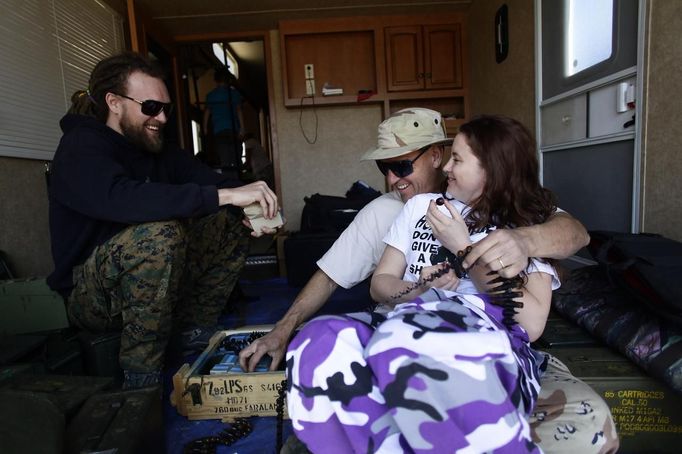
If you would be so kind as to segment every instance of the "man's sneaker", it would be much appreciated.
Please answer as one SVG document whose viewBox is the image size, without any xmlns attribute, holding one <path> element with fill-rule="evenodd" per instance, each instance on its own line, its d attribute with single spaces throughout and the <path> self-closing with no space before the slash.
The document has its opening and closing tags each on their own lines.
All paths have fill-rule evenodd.
<svg viewBox="0 0 682 454">
<path fill-rule="evenodd" d="M 189 329 L 180 333 L 180 349 L 184 352 L 200 350 L 204 350 L 208 345 L 211 338 L 216 332 L 222 329 L 221 327 L 211 326 L 213 327 L 197 327 Z"/>
<path fill-rule="evenodd" d="M 124 380 L 122 385 L 122 389 L 127 390 L 142 388 L 159 385 L 161 382 L 161 371 L 147 372 L 133 372 L 128 370 L 124 370 Z"/>
</svg>

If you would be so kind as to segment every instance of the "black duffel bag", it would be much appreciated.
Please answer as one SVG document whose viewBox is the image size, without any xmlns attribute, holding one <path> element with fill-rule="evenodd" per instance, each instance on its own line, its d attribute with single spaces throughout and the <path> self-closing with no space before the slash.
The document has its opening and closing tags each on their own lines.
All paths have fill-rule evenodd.
<svg viewBox="0 0 682 454">
<path fill-rule="evenodd" d="M 595 259 L 606 272 L 611 282 L 627 291 L 649 307 L 652 312 L 677 325 L 682 327 L 682 243 L 654 234 L 632 234 L 604 231 L 590 231 L 591 241 L 587 248 Z"/>
<path fill-rule="evenodd" d="M 303 199 L 305 203 L 301 217 L 301 225 L 300 229 L 301 233 L 312 234 L 319 234 L 323 233 L 332 234 L 340 234 L 353 220 L 356 215 L 372 198 L 350 198 L 337 196 L 323 195 L 317 193 Z"/>
</svg>

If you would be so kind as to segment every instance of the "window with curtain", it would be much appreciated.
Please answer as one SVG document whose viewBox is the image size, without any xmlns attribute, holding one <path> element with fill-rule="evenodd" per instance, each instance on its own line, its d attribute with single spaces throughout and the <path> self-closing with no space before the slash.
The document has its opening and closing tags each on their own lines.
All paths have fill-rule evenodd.
<svg viewBox="0 0 682 454">
<path fill-rule="evenodd" d="M 0 73 L 0 156 L 51 160 L 61 135 L 59 121 L 70 105 L 70 97 L 77 90 L 87 88 L 89 73 L 98 61 L 124 49 L 123 20 L 119 14 L 103 3 L 95 0 L 0 0 L 0 59 L 2 66 Z"/>
</svg>

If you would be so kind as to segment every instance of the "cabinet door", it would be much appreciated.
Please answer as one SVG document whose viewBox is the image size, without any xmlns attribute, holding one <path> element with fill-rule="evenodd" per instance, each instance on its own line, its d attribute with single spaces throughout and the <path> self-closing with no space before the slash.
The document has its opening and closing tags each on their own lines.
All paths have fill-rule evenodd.
<svg viewBox="0 0 682 454">
<path fill-rule="evenodd" d="M 445 24 L 443 25 L 432 25 L 424 26 L 425 53 L 425 88 L 430 89 L 462 88 L 462 63 L 461 30 L 460 24 Z"/>
<path fill-rule="evenodd" d="M 587 104 L 587 97 L 584 93 L 541 108 L 541 146 L 547 146 L 582 140 L 587 137 L 587 115 L 588 111 Z"/>
<path fill-rule="evenodd" d="M 415 26 L 389 27 L 385 28 L 386 56 L 388 91 L 406 91 L 424 89 L 423 47 L 421 26 Z"/>
</svg>

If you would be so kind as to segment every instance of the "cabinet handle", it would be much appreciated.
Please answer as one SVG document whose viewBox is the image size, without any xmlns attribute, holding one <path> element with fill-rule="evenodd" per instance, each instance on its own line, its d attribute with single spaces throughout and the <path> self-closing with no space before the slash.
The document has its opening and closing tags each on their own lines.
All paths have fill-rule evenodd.
<svg viewBox="0 0 682 454">
<path fill-rule="evenodd" d="M 418 79 L 420 79 L 424 78 L 425 74 L 423 73 L 418 73 L 417 76 Z"/>
<path fill-rule="evenodd" d="M 425 77 L 431 79 L 432 77 L 432 73 L 425 73 Z"/>
</svg>

